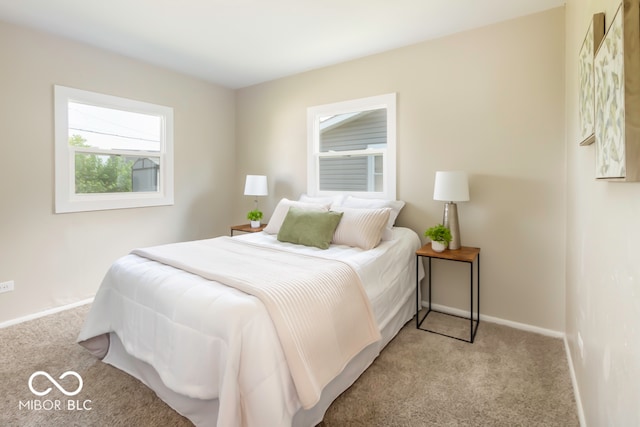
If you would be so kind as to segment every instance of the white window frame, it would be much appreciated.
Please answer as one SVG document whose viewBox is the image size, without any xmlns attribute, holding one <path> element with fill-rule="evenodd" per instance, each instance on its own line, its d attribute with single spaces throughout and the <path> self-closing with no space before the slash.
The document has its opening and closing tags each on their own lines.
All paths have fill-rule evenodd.
<svg viewBox="0 0 640 427">
<path fill-rule="evenodd" d="M 368 192 L 372 191 L 375 187 L 375 177 L 379 174 L 375 172 L 375 156 L 369 156 L 367 163 L 367 176 Z M 383 149 L 382 144 L 369 144 L 367 149 Z M 384 166 L 382 174 L 384 180 Z"/>
<path fill-rule="evenodd" d="M 311 107 L 307 110 L 307 192 L 310 196 L 329 196 L 341 194 L 348 194 L 363 198 L 380 198 L 390 200 L 396 200 L 396 93 L 375 96 Z M 386 148 L 370 148 L 362 150 L 358 150 L 320 153 L 320 119 L 325 116 L 373 110 L 385 108 L 387 112 L 387 143 Z M 383 190 L 379 192 L 370 191 L 354 192 L 320 190 L 319 167 L 320 157 L 342 156 L 349 155 L 370 155 L 373 154 L 383 154 Z"/>
<path fill-rule="evenodd" d="M 173 108 L 84 90 L 54 85 L 55 135 L 55 213 L 61 213 L 131 208 L 170 205 L 174 205 L 173 160 Z M 161 140 L 159 152 L 107 150 L 96 148 L 89 149 L 69 146 L 69 121 L 68 116 L 69 102 L 74 102 L 114 109 L 152 115 L 161 117 Z M 148 192 L 104 193 L 79 194 L 75 192 L 75 156 L 76 152 L 110 155 L 128 155 L 144 157 L 160 157 L 160 169 L 158 191 Z"/>
</svg>

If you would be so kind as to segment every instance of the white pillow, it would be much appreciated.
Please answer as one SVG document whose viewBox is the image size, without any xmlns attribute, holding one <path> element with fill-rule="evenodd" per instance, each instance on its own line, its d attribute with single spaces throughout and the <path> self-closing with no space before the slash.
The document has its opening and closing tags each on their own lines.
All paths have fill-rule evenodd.
<svg viewBox="0 0 640 427">
<path fill-rule="evenodd" d="M 343 195 L 325 196 L 310 196 L 306 194 L 302 194 L 299 199 L 299 201 L 307 203 L 313 203 L 325 205 L 340 205 L 344 197 Z"/>
<path fill-rule="evenodd" d="M 348 196 L 342 201 L 341 206 L 345 207 L 365 209 L 378 209 L 387 207 L 391 209 L 387 225 L 382 237 L 382 240 L 391 240 L 393 237 L 393 233 L 392 229 L 399 214 L 406 202 L 402 201 L 396 200 L 372 199 L 357 198 L 352 196 Z"/>
<path fill-rule="evenodd" d="M 263 231 L 270 234 L 278 234 L 281 226 L 291 206 L 294 206 L 304 210 L 324 211 L 328 211 L 330 205 L 324 204 L 312 203 L 308 203 L 297 201 L 292 201 L 285 198 L 280 200 L 267 224 Z"/>
<path fill-rule="evenodd" d="M 387 224 L 391 210 L 390 208 L 372 209 L 351 208 L 343 207 L 336 207 L 331 210 L 344 213 L 334 233 L 332 243 L 356 247 L 366 250 L 372 249 L 378 245 L 380 241 Z"/>
</svg>

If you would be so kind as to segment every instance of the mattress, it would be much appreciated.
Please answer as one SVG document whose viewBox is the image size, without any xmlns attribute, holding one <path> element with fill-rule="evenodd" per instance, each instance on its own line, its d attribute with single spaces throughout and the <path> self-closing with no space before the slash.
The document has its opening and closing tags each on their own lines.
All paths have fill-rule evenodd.
<svg viewBox="0 0 640 427">
<path fill-rule="evenodd" d="M 115 263 L 99 292 L 78 341 L 107 342 L 101 337 L 110 336 L 108 351 L 104 346 L 97 351 L 106 355 L 103 360 L 133 375 L 155 391 L 164 401 L 199 426 L 270 425 L 315 425 L 335 398 L 353 383 L 397 332 L 415 313 L 415 252 L 421 244 L 417 235 L 409 229 L 395 227 L 392 238 L 368 251 L 336 244 L 325 250 L 279 242 L 274 236 L 264 233 L 253 233 L 235 237 L 250 243 L 308 255 L 341 260 L 349 264 L 360 277 L 383 338 L 365 349 L 348 364 L 340 375 L 326 387 L 318 404 L 310 409 L 302 409 L 276 335 L 260 302 L 254 297 L 183 271 L 134 255 L 128 255 Z M 241 341 L 229 346 L 229 329 L 220 319 L 235 317 L 239 310 L 247 315 L 234 325 L 241 325 Z M 234 347 L 243 348 L 240 354 L 213 357 L 208 363 L 198 360 L 200 354 L 221 354 Z M 176 323 L 184 331 L 169 340 L 162 332 L 164 325 Z M 133 335 L 151 336 L 155 338 L 132 346 Z M 225 337 L 220 341 L 199 338 L 203 334 Z M 194 351 L 193 342 L 203 340 L 202 351 Z M 164 342 L 158 342 L 158 336 L 164 336 Z"/>
</svg>

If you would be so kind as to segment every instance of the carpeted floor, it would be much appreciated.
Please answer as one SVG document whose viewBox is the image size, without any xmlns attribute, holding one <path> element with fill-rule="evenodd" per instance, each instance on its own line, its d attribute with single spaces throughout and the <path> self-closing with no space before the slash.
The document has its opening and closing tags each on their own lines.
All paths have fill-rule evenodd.
<svg viewBox="0 0 640 427">
<path fill-rule="evenodd" d="M 337 399 L 326 413 L 322 427 L 346 426 L 579 426 L 563 341 L 490 323 L 481 323 L 474 345 L 415 329 L 414 321 L 408 323 L 357 382 Z M 139 382 L 126 374 L 97 360 L 74 342 L 89 306 L 84 306 L 0 330 L 0 426 L 20 427 L 29 426 L 191 426 L 190 422 L 176 413 Z M 29 377 L 37 371 L 46 371 L 56 378 L 68 370 L 78 372 L 85 383 L 77 396 L 67 397 L 54 388 L 49 397 L 35 397 L 29 388 Z M 429 327 L 440 328 L 452 326 L 448 333 L 468 333 L 468 322 L 458 324 L 448 316 L 429 314 Z M 43 375 L 33 378 L 33 389 L 40 391 L 53 386 Z M 71 376 L 58 381 L 68 392 L 78 388 L 78 381 Z M 40 410 L 33 401 L 41 402 Z"/>
</svg>

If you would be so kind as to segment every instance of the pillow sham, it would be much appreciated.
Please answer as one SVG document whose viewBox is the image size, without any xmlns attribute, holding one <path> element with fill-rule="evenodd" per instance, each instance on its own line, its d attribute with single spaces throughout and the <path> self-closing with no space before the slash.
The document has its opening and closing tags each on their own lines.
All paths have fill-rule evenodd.
<svg viewBox="0 0 640 427">
<path fill-rule="evenodd" d="M 354 247 L 358 247 L 364 250 L 368 250 L 374 248 L 380 243 L 382 235 L 388 222 L 391 210 L 390 208 L 372 209 L 362 209 L 342 207 L 336 207 L 332 211 L 342 212 L 343 216 L 335 231 L 332 242 L 336 244 L 341 244 Z"/>
<path fill-rule="evenodd" d="M 288 212 L 290 207 L 294 206 L 301 209 L 316 211 L 322 211 L 326 212 L 329 208 L 329 204 L 305 203 L 306 202 L 292 201 L 285 198 L 280 200 L 266 226 L 263 231 L 269 234 L 278 234 L 281 226 Z"/>
<path fill-rule="evenodd" d="M 289 210 L 276 237 L 279 241 L 316 247 L 322 249 L 328 249 L 337 227 L 343 215 L 341 212 L 304 210 L 293 206 L 289 208 Z"/>
<path fill-rule="evenodd" d="M 348 196 L 342 201 L 341 206 L 346 207 L 364 209 L 378 209 L 386 207 L 390 208 L 391 210 L 387 225 L 382 237 L 382 240 L 391 240 L 393 237 L 393 233 L 392 229 L 399 214 L 406 202 L 398 200 L 370 199 L 359 198 L 351 196 Z"/>
<path fill-rule="evenodd" d="M 344 198 L 342 194 L 330 196 L 310 196 L 306 194 L 302 194 L 299 199 L 299 201 L 309 203 L 314 203 L 331 206 L 334 205 L 340 205 L 340 204 Z"/>
</svg>

